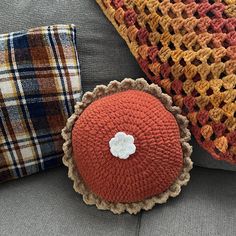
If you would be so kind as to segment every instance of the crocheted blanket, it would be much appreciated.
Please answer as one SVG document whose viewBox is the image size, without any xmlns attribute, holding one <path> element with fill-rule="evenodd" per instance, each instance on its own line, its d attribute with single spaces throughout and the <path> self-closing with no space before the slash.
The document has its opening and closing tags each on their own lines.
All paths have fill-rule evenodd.
<svg viewBox="0 0 236 236">
<path fill-rule="evenodd" d="M 175 104 L 182 108 L 182 113 L 188 117 L 192 133 L 201 145 L 205 149 L 217 159 L 236 164 L 236 0 L 96 0 L 103 11 L 126 42 L 142 69 L 150 80 L 162 87 L 164 91 L 171 95 Z"/>
</svg>

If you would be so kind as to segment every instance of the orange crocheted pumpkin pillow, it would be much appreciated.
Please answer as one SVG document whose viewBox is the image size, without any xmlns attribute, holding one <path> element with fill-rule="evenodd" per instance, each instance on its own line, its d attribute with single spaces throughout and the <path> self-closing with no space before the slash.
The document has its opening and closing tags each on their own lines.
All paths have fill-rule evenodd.
<svg viewBox="0 0 236 236">
<path fill-rule="evenodd" d="M 135 80 L 126 79 L 120 83 L 116 81 L 111 83 L 108 87 L 98 86 L 93 93 L 85 93 L 82 102 L 77 104 L 75 114 L 69 119 L 66 127 L 63 131 L 63 136 L 66 141 L 64 145 L 64 162 L 70 169 L 69 175 L 75 182 L 74 189 L 83 194 L 85 202 L 89 204 L 96 204 L 98 208 L 109 209 L 116 213 L 120 213 L 126 210 L 132 213 L 136 213 L 141 209 L 149 209 L 156 203 L 165 202 L 169 196 L 176 196 L 180 191 L 180 186 L 187 183 L 189 179 L 189 172 L 192 163 L 189 158 L 192 149 L 187 142 L 190 136 L 187 126 L 187 121 L 180 113 L 179 108 L 171 106 L 171 100 L 169 96 L 162 94 L 160 88 L 156 85 L 148 85 L 143 79 Z"/>
</svg>

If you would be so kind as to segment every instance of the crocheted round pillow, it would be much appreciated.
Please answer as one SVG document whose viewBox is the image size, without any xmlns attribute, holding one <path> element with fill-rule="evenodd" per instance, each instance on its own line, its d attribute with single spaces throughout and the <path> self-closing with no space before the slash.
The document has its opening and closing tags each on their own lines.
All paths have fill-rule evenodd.
<svg viewBox="0 0 236 236">
<path fill-rule="evenodd" d="M 188 122 L 180 113 L 180 109 L 172 105 L 171 97 L 162 93 L 160 88 L 155 84 L 150 85 L 143 79 L 126 79 L 121 82 L 113 81 L 107 86 L 97 86 L 93 92 L 87 92 L 83 97 L 82 101 L 75 106 L 75 113 L 71 116 L 62 132 L 65 142 L 63 146 L 64 154 L 63 161 L 65 165 L 69 167 L 69 176 L 74 182 L 74 189 L 83 195 L 84 201 L 88 204 L 95 204 L 100 209 L 108 209 L 115 213 L 121 213 L 125 211 L 136 213 L 142 209 L 149 210 L 157 203 L 164 203 L 171 196 L 177 196 L 180 191 L 180 187 L 189 181 L 189 172 L 192 167 L 192 163 L 190 159 L 191 147 L 188 143 L 190 137 L 190 133 L 187 128 Z"/>
<path fill-rule="evenodd" d="M 141 67 L 151 81 L 158 84 L 168 94 L 172 96 L 174 104 L 181 107 L 183 115 L 187 116 L 190 122 L 190 129 L 201 146 L 217 159 L 236 164 L 236 0 L 121 0 L 96 0 L 106 15 L 126 42 Z"/>
</svg>

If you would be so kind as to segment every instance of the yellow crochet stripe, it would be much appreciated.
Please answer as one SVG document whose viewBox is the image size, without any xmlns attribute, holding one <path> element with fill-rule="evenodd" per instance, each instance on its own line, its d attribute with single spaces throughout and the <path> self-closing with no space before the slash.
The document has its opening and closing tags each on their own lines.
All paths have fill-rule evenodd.
<svg viewBox="0 0 236 236">
<path fill-rule="evenodd" d="M 183 112 L 191 122 L 191 129 L 198 142 L 216 158 L 236 164 L 236 40 L 236 0 L 213 1 L 171 0 L 96 0 L 103 11 L 125 41 L 141 67 L 150 79 L 160 85 L 166 92 L 172 96 L 174 103 L 182 108 Z"/>
</svg>

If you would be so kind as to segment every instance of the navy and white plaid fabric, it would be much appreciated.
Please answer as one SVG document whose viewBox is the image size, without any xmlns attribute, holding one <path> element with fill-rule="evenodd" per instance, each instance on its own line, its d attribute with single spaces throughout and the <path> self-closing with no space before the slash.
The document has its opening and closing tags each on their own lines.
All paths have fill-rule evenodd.
<svg viewBox="0 0 236 236">
<path fill-rule="evenodd" d="M 79 65 L 76 47 L 76 30 L 74 25 L 57 25 L 51 26 L 41 27 L 24 31 L 0 35 L 0 182 L 24 176 L 56 166 L 61 163 L 62 151 L 62 145 L 61 130 L 64 126 L 67 119 L 73 112 L 75 102 L 80 100 L 81 94 L 81 86 Z"/>
</svg>

